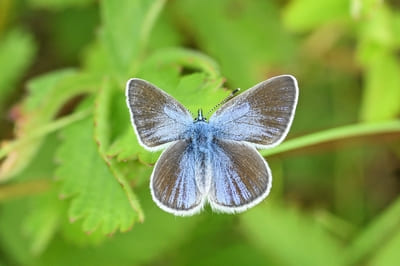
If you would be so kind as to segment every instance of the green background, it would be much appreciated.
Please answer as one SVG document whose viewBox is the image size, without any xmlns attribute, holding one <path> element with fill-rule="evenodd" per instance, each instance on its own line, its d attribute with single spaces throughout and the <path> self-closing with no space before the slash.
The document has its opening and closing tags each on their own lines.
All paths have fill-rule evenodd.
<svg viewBox="0 0 400 266">
<path fill-rule="evenodd" d="M 400 5 L 395 1 L 363 0 L 295 0 L 289 1 L 201 0 L 0 0 L 0 183 L 0 265 L 397 265 L 400 260 L 400 120 Z M 151 199 L 148 179 L 159 153 L 149 153 L 140 147 L 130 124 L 124 93 L 125 82 L 132 77 L 144 78 L 171 94 L 194 113 L 201 107 L 207 112 L 238 87 L 244 90 L 263 80 L 281 74 L 292 74 L 298 79 L 300 92 L 296 115 L 287 140 L 277 148 L 261 151 L 270 165 L 274 177 L 272 190 L 268 198 L 250 210 L 236 215 L 214 214 L 208 206 L 200 215 L 182 218 L 161 211 Z"/>
</svg>

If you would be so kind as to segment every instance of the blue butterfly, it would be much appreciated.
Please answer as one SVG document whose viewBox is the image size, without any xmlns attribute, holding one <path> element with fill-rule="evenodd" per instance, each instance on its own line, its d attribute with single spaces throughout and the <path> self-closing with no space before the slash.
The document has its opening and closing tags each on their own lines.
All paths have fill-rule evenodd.
<svg viewBox="0 0 400 266">
<path fill-rule="evenodd" d="M 207 201 L 215 212 L 238 213 L 252 207 L 262 201 L 270 193 L 272 177 L 269 166 L 256 150 L 274 147 L 284 140 L 292 123 L 298 98 L 298 88 L 296 79 L 290 75 L 282 75 L 264 81 L 225 103 L 207 120 L 200 109 L 197 118 L 193 119 L 188 110 L 175 99 L 154 85 L 145 80 L 134 78 L 128 81 L 126 87 L 126 97 L 132 124 L 141 145 L 147 150 L 154 151 L 166 148 L 158 160 L 151 175 L 150 188 L 153 199 L 160 208 L 175 215 L 188 216 L 200 212 Z"/>
</svg>

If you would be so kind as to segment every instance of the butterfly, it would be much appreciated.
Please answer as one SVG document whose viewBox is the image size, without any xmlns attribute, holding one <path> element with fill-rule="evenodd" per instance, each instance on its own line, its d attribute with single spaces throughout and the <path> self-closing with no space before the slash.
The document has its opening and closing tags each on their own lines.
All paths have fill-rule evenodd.
<svg viewBox="0 0 400 266">
<path fill-rule="evenodd" d="M 150 187 L 152 198 L 162 210 L 180 216 L 189 216 L 200 212 L 207 202 L 215 212 L 238 213 L 250 208 L 262 201 L 270 193 L 272 177 L 268 164 L 256 149 L 264 149 L 276 146 L 286 137 L 293 120 L 298 98 L 298 88 L 297 81 L 292 75 L 281 75 L 261 82 L 235 97 L 225 102 L 208 120 L 200 109 L 195 120 L 185 107 L 171 96 L 146 80 L 135 78 L 128 80 L 126 87 L 126 98 L 132 125 L 141 146 L 150 151 L 164 150 L 155 165 L 151 176 Z"/>
</svg>

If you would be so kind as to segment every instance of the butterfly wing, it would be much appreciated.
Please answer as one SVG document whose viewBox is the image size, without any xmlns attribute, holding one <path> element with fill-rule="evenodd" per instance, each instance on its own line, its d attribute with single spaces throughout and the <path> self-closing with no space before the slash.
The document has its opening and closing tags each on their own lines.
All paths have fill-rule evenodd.
<svg viewBox="0 0 400 266">
<path fill-rule="evenodd" d="M 164 144 L 180 139 L 181 134 L 185 131 L 187 127 L 193 121 L 192 117 L 185 107 L 184 107 L 172 97 L 147 81 L 135 78 L 128 81 L 126 87 L 126 98 L 131 117 L 131 121 L 136 132 L 140 143 L 143 147 L 149 150 L 158 150 L 163 148 Z"/>
<path fill-rule="evenodd" d="M 199 180 L 199 175 L 206 173 L 203 171 L 196 171 L 201 168 L 199 160 L 196 160 L 195 155 L 189 142 L 185 140 L 178 140 L 169 146 L 162 154 L 156 164 L 152 174 L 150 185 L 153 199 L 161 209 L 174 214 L 183 216 L 195 214 L 201 210 L 204 205 L 204 195 L 196 184 L 196 176 Z"/>
<path fill-rule="evenodd" d="M 213 147 L 213 159 L 211 160 L 211 184 L 208 196 L 208 200 L 213 210 L 230 213 L 234 213 L 243 211 L 255 205 L 263 200 L 269 193 L 271 186 L 272 177 L 268 166 L 265 160 L 259 154 L 255 148 L 246 143 L 226 140 L 216 140 Z"/>
<path fill-rule="evenodd" d="M 210 124 L 219 129 L 219 138 L 240 141 L 244 141 L 255 144 L 259 148 L 266 148 L 278 145 L 285 137 L 291 125 L 297 103 L 298 93 L 298 88 L 296 79 L 292 76 L 288 75 L 284 75 L 269 79 L 260 83 L 226 103 L 210 117 Z"/>
</svg>

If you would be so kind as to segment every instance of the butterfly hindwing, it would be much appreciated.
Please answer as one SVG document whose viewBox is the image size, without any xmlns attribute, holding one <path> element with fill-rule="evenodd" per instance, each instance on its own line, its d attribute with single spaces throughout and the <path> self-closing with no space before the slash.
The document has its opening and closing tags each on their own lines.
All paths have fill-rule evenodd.
<svg viewBox="0 0 400 266">
<path fill-rule="evenodd" d="M 196 172 L 196 163 L 201 163 L 197 160 L 196 162 L 195 155 L 191 150 L 190 143 L 186 140 L 180 140 L 171 144 L 162 154 L 156 164 L 152 174 L 150 186 L 153 198 L 160 208 L 176 215 L 190 215 L 200 211 L 204 204 L 204 195 L 199 189 L 196 183 L 196 176 L 200 176 L 201 172 Z"/>
<path fill-rule="evenodd" d="M 268 165 L 255 149 L 255 148 L 245 143 L 235 141 L 223 140 L 216 140 L 213 146 L 213 157 L 210 161 L 211 183 L 208 199 L 211 206 L 216 211 L 232 213 L 243 211 L 255 205 L 267 196 L 270 190 L 272 177 Z"/>
<path fill-rule="evenodd" d="M 217 127 L 220 131 L 220 138 L 240 141 L 244 141 L 255 144 L 259 148 L 266 148 L 275 146 L 281 142 L 287 134 L 292 122 L 297 102 L 298 94 L 297 80 L 292 76 L 288 75 L 284 75 L 269 79 L 258 84 L 252 88 L 234 98 L 226 103 L 211 116 L 209 120 L 211 125 Z"/>
<path fill-rule="evenodd" d="M 127 104 L 130 111 L 131 119 L 133 126 L 142 145 L 149 150 L 157 150 L 163 148 L 163 145 L 181 138 L 181 134 L 185 131 L 188 125 L 192 123 L 193 119 L 187 109 L 172 97 L 147 81 L 139 79 L 130 79 L 127 83 L 126 90 Z"/>
</svg>

